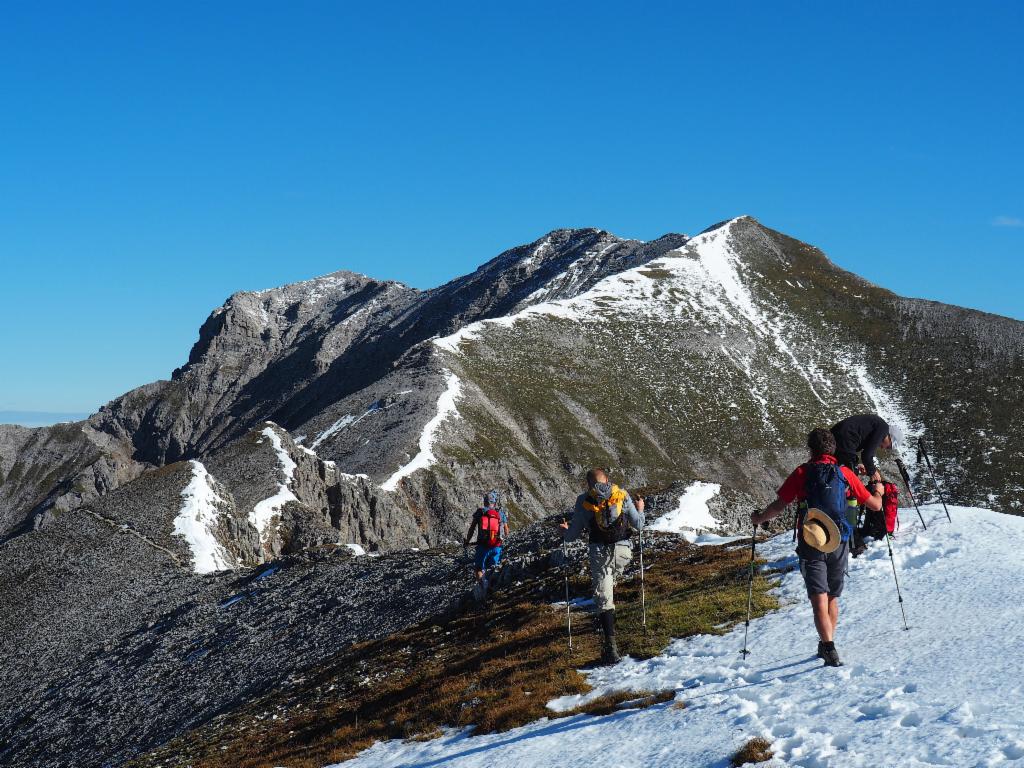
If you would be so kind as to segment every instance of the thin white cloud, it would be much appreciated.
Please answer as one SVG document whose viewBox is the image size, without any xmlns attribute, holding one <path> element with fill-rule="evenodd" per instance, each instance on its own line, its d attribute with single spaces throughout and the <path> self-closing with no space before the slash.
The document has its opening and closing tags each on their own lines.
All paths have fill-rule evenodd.
<svg viewBox="0 0 1024 768">
<path fill-rule="evenodd" d="M 995 217 L 992 221 L 992 226 L 999 227 L 1021 228 L 1024 227 L 1024 219 L 1018 217 L 1002 215 Z"/>
</svg>

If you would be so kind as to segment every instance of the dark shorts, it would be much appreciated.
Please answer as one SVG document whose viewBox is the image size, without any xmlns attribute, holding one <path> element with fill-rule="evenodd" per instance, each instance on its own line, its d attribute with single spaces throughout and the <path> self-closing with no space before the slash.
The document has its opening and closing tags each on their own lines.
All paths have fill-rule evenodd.
<svg viewBox="0 0 1024 768">
<path fill-rule="evenodd" d="M 797 551 L 800 561 L 800 569 L 804 579 L 808 595 L 823 594 L 838 598 L 843 590 L 849 551 L 849 542 L 842 542 L 834 552 L 826 554 L 813 549 L 801 541 Z"/>
<path fill-rule="evenodd" d="M 475 555 L 474 560 L 477 570 L 485 570 L 492 566 L 497 566 L 500 562 L 502 550 L 502 546 L 490 547 L 477 545 L 475 549 Z"/>
</svg>

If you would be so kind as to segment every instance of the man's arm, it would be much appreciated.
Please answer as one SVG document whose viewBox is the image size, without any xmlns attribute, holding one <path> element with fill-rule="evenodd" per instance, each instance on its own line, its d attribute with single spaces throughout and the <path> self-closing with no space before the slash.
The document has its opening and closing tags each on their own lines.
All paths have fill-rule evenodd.
<svg viewBox="0 0 1024 768">
<path fill-rule="evenodd" d="M 786 479 L 778 491 L 776 500 L 769 504 L 763 512 L 756 512 L 751 515 L 751 521 L 756 525 L 760 525 L 780 515 L 790 503 L 796 501 L 800 497 L 802 488 L 804 484 L 804 468 L 802 464 L 794 470 Z"/>
<path fill-rule="evenodd" d="M 468 546 L 472 537 L 477 526 L 479 521 L 475 513 L 471 522 L 470 526 L 464 539 L 464 546 Z"/>
<path fill-rule="evenodd" d="M 879 447 L 889 431 L 887 423 L 879 417 L 872 431 L 863 445 L 861 453 L 861 460 L 867 473 L 873 476 L 879 469 L 878 463 L 875 455 Z"/>
<path fill-rule="evenodd" d="M 759 513 L 755 513 L 751 515 L 751 521 L 756 525 L 761 525 L 766 522 L 779 516 L 784 511 L 788 504 L 778 497 L 775 501 L 768 505 L 764 511 Z"/>
<path fill-rule="evenodd" d="M 577 500 L 570 522 L 561 524 L 565 526 L 563 535 L 565 540 L 571 542 L 578 538 L 586 524 L 589 513 L 583 508 L 579 500 Z"/>
<path fill-rule="evenodd" d="M 644 501 L 642 498 L 638 499 L 636 505 L 628 494 L 623 504 L 623 511 L 627 517 L 627 521 L 634 530 L 642 530 L 645 523 L 645 517 L 643 513 L 644 507 Z"/>
<path fill-rule="evenodd" d="M 871 482 L 872 489 L 870 492 L 856 475 L 844 467 L 843 473 L 855 498 L 871 511 L 881 511 L 883 504 L 884 487 L 881 482 Z"/>
</svg>

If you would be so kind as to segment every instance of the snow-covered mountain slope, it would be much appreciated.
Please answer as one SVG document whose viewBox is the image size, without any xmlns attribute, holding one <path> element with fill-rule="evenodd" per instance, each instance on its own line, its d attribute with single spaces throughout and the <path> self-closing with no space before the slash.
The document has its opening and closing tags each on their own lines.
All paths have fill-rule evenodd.
<svg viewBox="0 0 1024 768">
<path fill-rule="evenodd" d="M 381 742 L 344 766 L 436 766 L 494 768 L 528 765 L 720 768 L 751 737 L 768 739 L 776 758 L 764 765 L 842 768 L 848 766 L 1024 766 L 1024 714 L 1021 710 L 1022 683 L 1019 666 L 1024 647 L 1024 607 L 1016 594 L 1024 535 L 1024 519 L 979 509 L 952 507 L 953 525 L 948 525 L 940 507 L 925 507 L 928 532 L 907 518 L 894 543 L 894 559 L 910 627 L 904 631 L 891 564 L 885 544 L 876 541 L 862 558 L 852 560 L 836 640 L 846 666 L 827 669 L 814 657 L 816 638 L 799 571 L 785 572 L 778 590 L 783 608 L 751 623 L 747 660 L 741 657 L 743 626 L 723 636 L 701 636 L 674 642 L 662 655 L 642 662 L 627 659 L 615 667 L 589 672 L 593 692 L 548 703 L 552 709 L 567 709 L 611 691 L 675 689 L 675 702 L 601 717 L 583 716 L 538 722 L 509 732 L 475 737 L 467 730 L 426 742 Z M 758 548 L 771 567 L 793 566 L 792 543 L 784 533 Z"/>
<path fill-rule="evenodd" d="M 898 297 L 836 268 L 818 251 L 743 217 L 713 228 L 641 266 L 610 275 L 576 297 L 537 304 L 509 316 L 477 322 L 435 342 L 450 369 L 464 382 L 455 437 L 437 453 L 458 465 L 475 488 L 511 474 L 521 488 L 515 501 L 530 510 L 549 502 L 555 482 L 561 499 L 571 495 L 582 466 L 611 466 L 631 485 L 664 487 L 679 479 L 720 483 L 726 498 L 745 508 L 763 502 L 804 451 L 804 437 L 812 426 L 831 424 L 854 412 L 876 411 L 912 438 L 923 434 L 939 460 L 939 478 L 954 499 L 1018 510 L 1024 502 L 1024 437 L 1008 427 L 1007 415 L 1018 412 L 1024 391 L 1024 324 Z M 910 468 L 918 467 L 913 443 L 900 448 Z"/>
</svg>

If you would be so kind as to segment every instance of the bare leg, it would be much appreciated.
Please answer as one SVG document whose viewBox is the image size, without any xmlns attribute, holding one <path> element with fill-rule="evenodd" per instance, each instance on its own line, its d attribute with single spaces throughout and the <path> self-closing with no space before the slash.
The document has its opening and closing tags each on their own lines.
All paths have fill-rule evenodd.
<svg viewBox="0 0 1024 768">
<path fill-rule="evenodd" d="M 833 638 L 833 622 L 830 614 L 829 599 L 827 594 L 822 593 L 810 595 L 810 601 L 813 609 L 814 621 L 820 639 L 824 642 L 830 642 Z"/>
<path fill-rule="evenodd" d="M 839 614 L 839 607 L 838 598 L 829 596 L 828 601 L 828 612 L 831 623 L 831 637 L 835 638 L 834 636 L 838 622 Z"/>
</svg>

